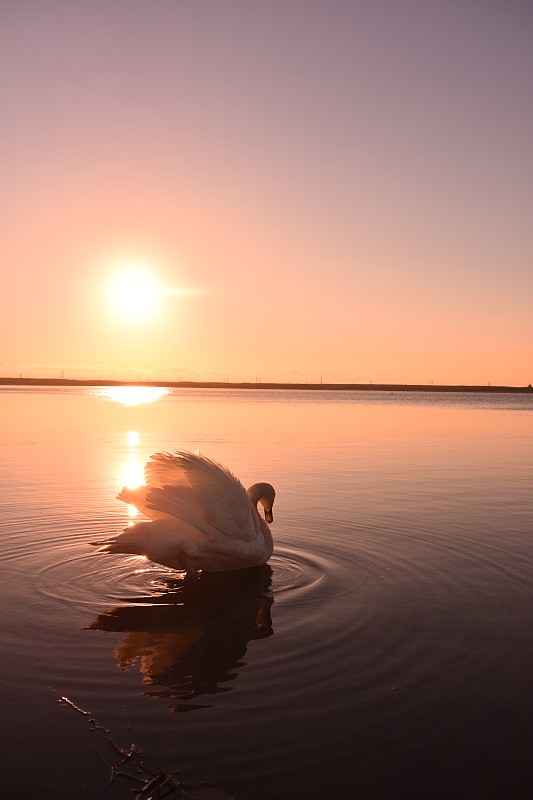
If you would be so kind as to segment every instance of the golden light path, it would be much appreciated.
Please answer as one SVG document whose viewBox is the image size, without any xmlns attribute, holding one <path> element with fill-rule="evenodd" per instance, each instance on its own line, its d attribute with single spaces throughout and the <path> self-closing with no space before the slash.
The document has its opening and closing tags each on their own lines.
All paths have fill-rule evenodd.
<svg viewBox="0 0 533 800">
<path fill-rule="evenodd" d="M 123 480 L 123 485 L 129 488 L 136 488 L 144 483 L 144 465 L 137 459 L 132 458 L 127 461 L 124 467 L 122 474 Z"/>
<path fill-rule="evenodd" d="M 130 453 L 130 457 L 124 465 L 121 473 L 122 485 L 128 488 L 136 488 L 144 483 L 144 464 L 137 458 L 135 448 L 139 443 L 140 437 L 137 431 L 127 431 L 127 441 Z M 130 517 L 134 517 L 138 515 L 138 510 L 133 504 L 128 504 L 128 512 Z"/>
<path fill-rule="evenodd" d="M 139 460 L 135 458 L 130 458 L 125 464 L 122 471 L 122 481 L 124 486 L 128 488 L 136 488 L 144 483 L 144 464 Z M 128 512 L 130 517 L 134 517 L 138 515 L 138 510 L 133 504 L 128 504 Z"/>
<path fill-rule="evenodd" d="M 138 432 L 134 431 L 129 431 L 127 435 L 128 443 L 129 446 L 132 447 L 136 446 L 139 442 L 140 438 Z"/>
<path fill-rule="evenodd" d="M 145 386 L 118 386 L 114 387 L 107 387 L 98 389 L 95 394 L 126 406 L 132 407 L 142 403 L 149 403 L 159 400 L 170 392 L 169 388 Z"/>
</svg>

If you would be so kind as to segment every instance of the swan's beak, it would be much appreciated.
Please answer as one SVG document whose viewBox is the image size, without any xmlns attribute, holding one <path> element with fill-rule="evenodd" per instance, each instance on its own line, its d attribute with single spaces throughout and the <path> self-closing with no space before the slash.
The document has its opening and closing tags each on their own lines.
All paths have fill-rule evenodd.
<svg viewBox="0 0 533 800">
<path fill-rule="evenodd" d="M 265 514 L 264 514 L 266 522 L 268 523 L 272 523 L 273 521 L 273 517 L 272 510 L 265 509 Z"/>
</svg>

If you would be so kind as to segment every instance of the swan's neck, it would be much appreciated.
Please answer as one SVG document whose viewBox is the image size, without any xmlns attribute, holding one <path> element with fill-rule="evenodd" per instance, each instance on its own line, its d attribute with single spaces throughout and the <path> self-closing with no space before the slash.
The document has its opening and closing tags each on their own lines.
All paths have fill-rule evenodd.
<svg viewBox="0 0 533 800">
<path fill-rule="evenodd" d="M 247 493 L 252 503 L 256 508 L 259 501 L 265 494 L 269 485 L 264 483 L 256 483 L 247 488 Z"/>
<path fill-rule="evenodd" d="M 271 522 L 273 517 L 271 512 L 275 494 L 273 487 L 267 483 L 255 483 L 247 489 L 247 493 L 256 511 L 260 527 L 264 540 L 264 550 L 261 556 L 267 561 L 273 553 L 273 539 L 267 522 L 263 520 L 257 508 L 258 501 L 265 507 L 265 517 Z"/>
</svg>

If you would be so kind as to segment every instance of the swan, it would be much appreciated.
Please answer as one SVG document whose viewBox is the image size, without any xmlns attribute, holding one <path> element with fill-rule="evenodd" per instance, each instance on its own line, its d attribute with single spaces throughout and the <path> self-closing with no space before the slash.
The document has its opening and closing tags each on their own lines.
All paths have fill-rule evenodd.
<svg viewBox="0 0 533 800">
<path fill-rule="evenodd" d="M 188 577 L 194 577 L 198 571 L 219 572 L 263 565 L 272 556 L 273 542 L 268 524 L 273 521 L 272 508 L 276 492 L 272 485 L 262 482 L 253 484 L 248 489 L 224 466 L 200 454 L 177 450 L 174 454 L 162 452 L 152 455 L 145 467 L 145 485 L 135 488 L 124 487 L 116 498 L 134 506 L 151 520 L 131 525 L 115 537 L 91 544 L 99 546 L 99 552 L 143 555 L 152 561 L 177 570 L 186 571 Z M 265 521 L 260 517 L 257 507 L 259 502 L 264 509 Z"/>
</svg>

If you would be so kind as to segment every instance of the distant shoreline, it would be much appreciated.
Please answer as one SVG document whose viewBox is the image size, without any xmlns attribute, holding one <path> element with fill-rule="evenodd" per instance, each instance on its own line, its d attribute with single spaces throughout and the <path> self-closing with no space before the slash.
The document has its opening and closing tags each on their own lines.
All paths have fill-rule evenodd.
<svg viewBox="0 0 533 800">
<path fill-rule="evenodd" d="M 337 383 L 306 383 L 240 382 L 184 381 L 135 381 L 67 379 L 61 378 L 20 378 L 0 377 L 0 386 L 95 387 L 145 386 L 150 387 L 175 388 L 267 390 L 318 391 L 353 391 L 396 392 L 434 392 L 509 393 L 533 393 L 532 384 L 523 387 L 494 385 L 480 386 L 473 385 L 395 384 L 385 384 L 371 383 L 359 384 Z"/>
</svg>

